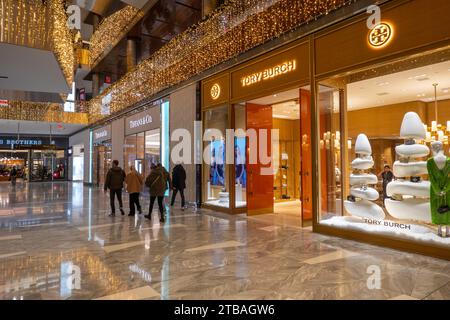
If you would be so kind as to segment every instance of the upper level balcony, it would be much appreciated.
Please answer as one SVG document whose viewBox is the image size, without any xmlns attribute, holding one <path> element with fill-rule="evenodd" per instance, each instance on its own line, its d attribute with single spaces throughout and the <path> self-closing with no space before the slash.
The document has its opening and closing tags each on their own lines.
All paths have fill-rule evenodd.
<svg viewBox="0 0 450 320">
<path fill-rule="evenodd" d="M 64 0 L 0 0 L 0 52 L 2 52 L 0 70 L 0 99 L 54 102 L 63 103 L 60 94 L 68 94 L 74 77 L 75 58 L 73 40 L 73 34 L 66 25 L 67 18 Z"/>
</svg>

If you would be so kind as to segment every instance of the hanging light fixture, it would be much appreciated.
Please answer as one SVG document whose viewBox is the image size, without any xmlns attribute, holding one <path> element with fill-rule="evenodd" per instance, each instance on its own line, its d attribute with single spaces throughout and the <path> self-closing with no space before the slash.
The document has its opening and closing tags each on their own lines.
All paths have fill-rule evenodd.
<svg viewBox="0 0 450 320">
<path fill-rule="evenodd" d="M 438 83 L 433 83 L 434 91 L 434 119 L 431 123 L 430 128 L 425 125 L 426 131 L 427 129 L 425 142 L 430 143 L 434 141 L 440 141 L 446 144 L 450 143 L 448 138 L 450 127 L 450 121 L 447 121 L 446 126 L 439 123 L 438 118 L 438 108 L 437 91 Z"/>
</svg>

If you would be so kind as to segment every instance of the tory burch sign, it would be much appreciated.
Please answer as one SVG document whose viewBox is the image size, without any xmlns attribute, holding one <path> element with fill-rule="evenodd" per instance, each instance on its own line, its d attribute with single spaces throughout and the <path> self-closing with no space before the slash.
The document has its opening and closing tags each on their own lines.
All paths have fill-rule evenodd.
<svg viewBox="0 0 450 320">
<path fill-rule="evenodd" d="M 258 72 L 245 76 L 240 79 L 242 87 L 246 87 L 266 80 L 278 77 L 278 76 L 286 74 L 296 70 L 297 63 L 295 59 L 287 61 L 280 64 L 270 67 Z"/>
</svg>

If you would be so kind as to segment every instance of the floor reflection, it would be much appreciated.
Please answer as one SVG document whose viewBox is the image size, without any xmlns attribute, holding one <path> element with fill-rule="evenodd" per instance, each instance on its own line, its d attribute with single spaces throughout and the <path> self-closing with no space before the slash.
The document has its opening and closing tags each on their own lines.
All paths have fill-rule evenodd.
<svg viewBox="0 0 450 320">
<path fill-rule="evenodd" d="M 123 216 L 109 217 L 109 198 L 101 189 L 84 186 L 80 183 L 56 182 L 52 183 L 19 183 L 14 189 L 8 184 L 0 184 L 0 299 L 250 299 L 387 299 L 401 297 L 448 299 L 450 295 L 450 266 L 448 262 L 312 233 L 309 229 L 301 229 L 299 221 L 292 223 L 295 216 L 280 220 L 272 214 L 249 218 L 244 215 L 234 216 L 207 210 L 187 211 L 166 207 L 167 219 L 165 224 L 160 224 L 155 207 L 152 222 L 138 215 L 133 217 Z M 378 265 L 383 273 L 383 290 L 368 290 L 366 283 L 368 265 Z M 142 206 L 147 209 L 149 204 L 148 194 L 142 197 Z M 124 194 L 124 207 L 128 207 L 128 197 Z"/>
</svg>

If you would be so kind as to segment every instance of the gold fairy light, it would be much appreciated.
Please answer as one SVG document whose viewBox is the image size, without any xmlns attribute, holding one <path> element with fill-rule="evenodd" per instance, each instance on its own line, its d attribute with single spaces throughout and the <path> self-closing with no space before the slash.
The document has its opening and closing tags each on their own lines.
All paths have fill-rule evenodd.
<svg viewBox="0 0 450 320">
<path fill-rule="evenodd" d="M 154 95 L 163 90 L 188 79 L 216 65 L 233 58 L 244 52 L 269 41 L 302 25 L 306 24 L 356 0 L 229 0 L 209 17 L 188 29 L 174 38 L 167 44 L 141 63 L 98 96 L 89 102 L 90 123 L 95 122 L 108 116 L 101 114 L 102 100 L 106 95 L 110 95 L 111 99 L 109 105 L 111 113 L 120 111 Z"/>
<path fill-rule="evenodd" d="M 73 37 L 66 24 L 67 20 L 64 5 L 64 0 L 49 0 L 45 2 L 38 0 L 0 0 L 0 42 L 46 50 L 53 51 L 67 81 L 68 85 L 72 84 L 75 62 L 75 57 L 73 45 Z"/>
<path fill-rule="evenodd" d="M 118 41 L 122 38 L 123 34 L 127 31 L 127 27 L 130 25 L 131 21 L 137 17 L 143 17 L 143 12 L 132 6 L 126 6 L 103 20 L 91 37 L 90 41 L 89 60 L 91 66 L 95 65 L 100 57 Z"/>
<path fill-rule="evenodd" d="M 56 103 L 44 103 L 21 101 L 9 101 L 7 107 L 0 107 L 0 119 L 14 120 L 35 121 L 53 122 L 88 125 L 88 116 L 86 113 L 68 112 L 64 112 L 63 105 Z"/>
<path fill-rule="evenodd" d="M 50 48 L 50 44 L 48 40 L 46 26 L 47 7 L 42 1 L 34 0 L 0 0 L 0 42 L 26 46 L 40 49 L 49 50 Z"/>
<path fill-rule="evenodd" d="M 68 85 L 72 84 L 74 78 L 75 58 L 73 36 L 67 26 L 67 17 L 64 6 L 64 0 L 50 0 L 48 3 L 51 28 L 52 49 L 60 65 L 64 75 L 67 81 Z"/>
<path fill-rule="evenodd" d="M 37 256 L 19 257 L 11 259 L 0 265 L 0 283 L 4 284 L 5 288 L 10 287 L 10 290 L 18 289 L 20 291 L 25 288 L 19 284 L 26 279 L 42 279 L 41 277 L 49 278 L 49 275 L 58 275 L 61 279 L 61 264 L 65 262 L 70 262 L 81 268 L 81 281 L 84 283 L 95 283 L 105 290 L 113 292 L 124 286 L 123 281 L 116 274 L 100 257 L 96 256 L 84 249 L 79 250 L 72 250 L 41 256 Z M 47 283 L 40 281 L 45 286 L 40 288 L 44 290 Z"/>
</svg>

